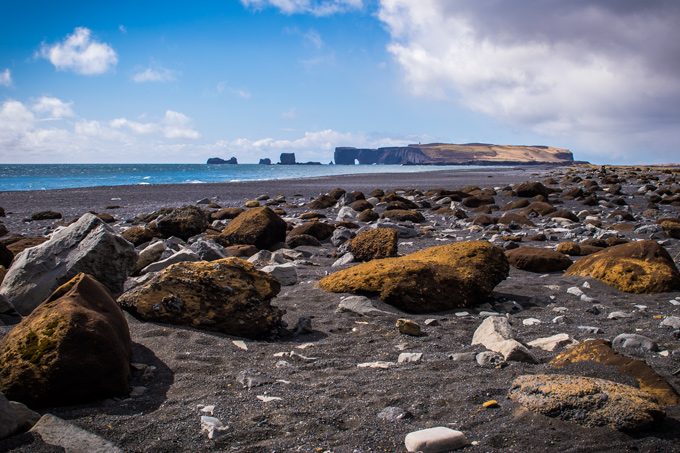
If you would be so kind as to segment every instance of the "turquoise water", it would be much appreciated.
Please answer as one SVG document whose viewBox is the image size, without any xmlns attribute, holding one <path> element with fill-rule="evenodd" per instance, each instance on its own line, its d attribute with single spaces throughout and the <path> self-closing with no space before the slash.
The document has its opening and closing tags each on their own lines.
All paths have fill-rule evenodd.
<svg viewBox="0 0 680 453">
<path fill-rule="evenodd" d="M 83 187 L 150 184 L 191 184 L 261 180 L 290 179 L 347 174 L 386 173 L 407 173 L 450 169 L 457 170 L 480 168 L 473 166 L 431 166 L 359 165 L 350 166 L 338 165 L 294 165 L 288 166 L 247 164 L 229 165 L 181 164 L 64 164 L 60 165 L 46 164 L 0 164 L 0 191 L 19 190 L 40 190 Z"/>
</svg>

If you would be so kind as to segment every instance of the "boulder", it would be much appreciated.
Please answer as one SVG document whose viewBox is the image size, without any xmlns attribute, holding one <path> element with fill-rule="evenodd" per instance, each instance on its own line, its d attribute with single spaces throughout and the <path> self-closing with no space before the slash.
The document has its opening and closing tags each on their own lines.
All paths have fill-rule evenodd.
<svg viewBox="0 0 680 453">
<path fill-rule="evenodd" d="M 615 352 L 610 342 L 602 339 L 590 339 L 583 342 L 558 355 L 551 360 L 550 365 L 554 367 L 559 368 L 572 364 L 583 362 L 589 362 L 603 365 L 609 367 L 614 367 L 621 373 L 635 379 L 640 389 L 654 396 L 659 403 L 670 406 L 680 403 L 680 398 L 672 386 L 661 376 L 642 360 L 630 358 Z"/>
<path fill-rule="evenodd" d="M 144 274 L 158 272 L 172 265 L 177 263 L 190 261 L 192 262 L 201 260 L 198 254 L 192 250 L 187 248 L 183 248 L 164 259 L 152 263 L 141 269 L 139 273 Z"/>
<path fill-rule="evenodd" d="M 422 223 L 426 221 L 424 217 L 420 212 L 413 210 L 407 210 L 397 209 L 395 210 L 389 210 L 384 212 L 382 216 L 383 218 L 387 218 L 396 221 L 409 221 L 415 223 Z"/>
<path fill-rule="evenodd" d="M 219 209 L 219 210 L 210 214 L 211 220 L 222 220 L 233 219 L 245 211 L 243 208 L 233 207 L 227 207 Z"/>
<path fill-rule="evenodd" d="M 293 237 L 299 235 L 306 234 L 314 237 L 320 241 L 323 241 L 331 237 L 335 229 L 333 225 L 326 223 L 315 221 L 310 222 L 306 222 L 293 228 L 288 234 L 289 237 Z"/>
<path fill-rule="evenodd" d="M 367 209 L 362 211 L 361 211 L 357 217 L 358 220 L 362 222 L 372 222 L 379 219 L 380 215 L 373 210 L 371 209 Z"/>
<path fill-rule="evenodd" d="M 366 261 L 397 256 L 398 244 L 397 246 L 398 234 L 396 230 L 387 228 L 378 228 L 364 231 L 360 233 L 349 242 L 349 250 L 354 256 L 356 261 Z"/>
<path fill-rule="evenodd" d="M 230 222 L 224 229 L 218 237 L 218 240 L 226 245 L 241 244 L 248 244 L 256 246 L 259 249 L 267 249 L 278 243 L 285 241 L 287 228 L 286 222 L 282 219 L 268 207 L 262 207 L 260 208 L 254 208 L 242 213 Z"/>
<path fill-rule="evenodd" d="M 371 203 L 364 199 L 360 199 L 355 201 L 348 205 L 352 208 L 352 209 L 358 212 L 362 212 L 366 210 L 371 209 L 374 207 Z"/>
<path fill-rule="evenodd" d="M 512 266 L 525 271 L 540 273 L 545 273 L 562 271 L 571 266 L 572 262 L 568 257 L 561 253 L 549 249 L 528 247 L 520 247 L 505 252 L 509 262 Z"/>
<path fill-rule="evenodd" d="M 549 203 L 537 201 L 531 202 L 528 206 L 520 211 L 523 214 L 527 216 L 536 215 L 544 216 L 556 211 L 557 210 L 554 206 Z"/>
<path fill-rule="evenodd" d="M 676 291 L 680 288 L 680 274 L 673 260 L 665 249 L 655 241 L 644 240 L 611 247 L 582 258 L 567 269 L 566 274 L 571 275 L 594 278 L 599 280 L 624 292 L 635 293 L 652 293 Z"/>
<path fill-rule="evenodd" d="M 337 202 L 336 198 L 333 197 L 327 194 L 324 194 L 311 201 L 307 206 L 311 209 L 326 209 L 334 206 Z"/>
<path fill-rule="evenodd" d="M 514 224 L 524 226 L 535 226 L 535 224 L 524 215 L 522 214 L 511 212 L 506 212 L 498 219 L 498 223 L 507 225 Z"/>
<path fill-rule="evenodd" d="M 6 268 L 9 268 L 12 261 L 14 257 L 14 255 L 4 244 L 0 243 L 0 266 L 2 266 Z"/>
<path fill-rule="evenodd" d="M 305 234 L 301 234 L 286 238 L 286 246 L 290 248 L 295 248 L 301 246 L 311 246 L 318 247 L 322 245 L 318 239 L 312 236 Z"/>
<path fill-rule="evenodd" d="M 297 271 L 295 265 L 292 263 L 285 263 L 283 264 L 274 264 L 265 266 L 261 268 L 261 271 L 266 273 L 270 275 L 276 279 L 282 286 L 288 286 L 295 285 L 298 280 Z"/>
<path fill-rule="evenodd" d="M 402 257 L 375 260 L 333 273 L 320 281 L 321 288 L 327 291 L 339 293 L 376 294 L 385 302 L 408 312 L 423 313 L 475 305 L 486 300 L 495 286 L 507 277 L 509 268 L 507 260 L 502 250 L 484 241 L 454 243 L 425 249 Z"/>
<path fill-rule="evenodd" d="M 518 197 L 531 198 L 540 195 L 547 198 L 549 195 L 549 189 L 545 187 L 542 183 L 538 182 L 524 182 L 517 185 L 514 189 Z"/>
<path fill-rule="evenodd" d="M 151 241 L 155 235 L 153 231 L 145 226 L 138 226 L 133 226 L 125 230 L 121 234 L 121 236 L 134 245 L 138 246 L 147 242 Z"/>
<path fill-rule="evenodd" d="M 227 257 L 223 247 L 215 242 L 201 239 L 191 244 L 189 248 L 198 255 L 199 259 L 205 261 L 212 261 L 220 259 Z"/>
<path fill-rule="evenodd" d="M 256 269 L 250 262 L 237 258 L 227 258 L 210 262 L 183 262 L 168 267 L 144 283 L 123 294 L 117 301 L 120 305 L 142 319 L 180 325 L 187 325 L 202 329 L 251 338 L 261 338 L 269 336 L 280 325 L 283 312 L 270 304 L 271 299 L 280 292 L 280 284 L 271 276 Z"/>
<path fill-rule="evenodd" d="M 130 371 L 131 343 L 127 322 L 106 287 L 87 274 L 80 273 L 65 284 L 59 287 L 39 306 L 8 333 L 0 342 L 0 389 L 8 398 L 34 406 L 73 404 L 127 394 Z"/>
<path fill-rule="evenodd" d="M 509 398 L 530 411 L 576 423 L 586 427 L 607 426 L 616 430 L 633 431 L 648 427 L 661 420 L 665 415 L 663 409 L 651 395 L 633 387 L 601 379 L 568 375 L 522 375 L 515 379 L 509 392 Z"/>
<path fill-rule="evenodd" d="M 35 221 L 44 220 L 60 219 L 62 218 L 62 214 L 58 212 L 47 210 L 49 211 L 42 211 L 35 213 L 34 212 L 31 216 L 31 220 Z"/>
<path fill-rule="evenodd" d="M 208 226 L 208 216 L 204 211 L 195 206 L 185 206 L 174 209 L 169 213 L 161 216 L 155 221 L 157 231 L 165 238 L 176 236 L 186 241 L 190 237 L 197 235 L 205 231 Z"/>
<path fill-rule="evenodd" d="M 137 256 L 133 245 L 115 233 L 113 229 L 96 216 L 88 213 L 72 224 L 55 232 L 47 242 L 25 250 L 16 256 L 12 265 L 0 286 L 0 291 L 21 314 L 26 315 L 47 298 L 56 287 L 65 283 L 81 272 L 90 274 L 116 295 L 122 293 L 125 280 L 135 267 Z"/>
<path fill-rule="evenodd" d="M 680 220 L 664 220 L 660 222 L 660 225 L 666 235 L 671 238 L 680 239 Z"/>
<path fill-rule="evenodd" d="M 149 245 L 139 252 L 137 262 L 133 271 L 133 275 L 139 273 L 142 269 L 160 259 L 163 253 L 166 249 L 164 242 L 159 240 Z"/>
</svg>

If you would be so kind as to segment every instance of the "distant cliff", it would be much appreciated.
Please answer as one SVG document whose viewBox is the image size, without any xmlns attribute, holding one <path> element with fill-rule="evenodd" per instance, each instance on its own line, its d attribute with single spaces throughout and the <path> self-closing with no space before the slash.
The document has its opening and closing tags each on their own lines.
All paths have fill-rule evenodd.
<svg viewBox="0 0 680 453">
<path fill-rule="evenodd" d="M 230 159 L 226 160 L 225 160 L 221 158 L 215 157 L 214 158 L 210 158 L 207 160 L 207 164 L 213 165 L 220 164 L 236 164 L 238 163 L 236 157 L 231 157 Z"/>
<path fill-rule="evenodd" d="M 568 149 L 545 146 L 497 145 L 479 143 L 455 144 L 432 143 L 421 145 L 411 145 L 400 147 L 386 147 L 375 149 L 344 147 L 336 147 L 334 155 L 335 164 L 345 165 L 362 164 L 446 165 L 464 165 L 523 164 L 566 164 L 574 162 L 573 155 Z"/>
</svg>

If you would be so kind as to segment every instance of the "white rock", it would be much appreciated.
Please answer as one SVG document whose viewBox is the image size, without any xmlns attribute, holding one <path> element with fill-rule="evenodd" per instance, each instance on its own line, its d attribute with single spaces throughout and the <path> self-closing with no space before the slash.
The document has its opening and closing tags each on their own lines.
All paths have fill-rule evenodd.
<svg viewBox="0 0 680 453">
<path fill-rule="evenodd" d="M 200 412 L 205 413 L 211 416 L 213 415 L 215 407 L 215 405 L 206 405 L 200 408 Z"/>
<path fill-rule="evenodd" d="M 469 442 L 462 432 L 445 427 L 435 427 L 427 429 L 412 432 L 406 435 L 405 440 L 405 446 L 409 452 L 436 453 L 445 452 L 461 448 L 469 445 Z"/>
<path fill-rule="evenodd" d="M 267 265 L 271 263 L 273 254 L 267 250 L 260 250 L 255 254 L 248 258 L 247 262 L 248 261 L 258 267 Z"/>
<path fill-rule="evenodd" d="M 380 361 L 376 361 L 374 362 L 369 362 L 361 363 L 357 364 L 357 367 L 362 368 L 387 369 L 392 366 L 396 364 L 394 362 Z"/>
<path fill-rule="evenodd" d="M 336 311 L 340 313 L 345 312 L 352 312 L 364 316 L 369 316 L 391 314 L 391 313 L 379 309 L 374 306 L 372 301 L 366 297 L 362 296 L 349 296 L 342 299 L 341 300 Z"/>
<path fill-rule="evenodd" d="M 673 316 L 669 316 L 662 320 L 660 324 L 661 327 L 670 327 L 674 329 L 680 329 L 680 317 Z"/>
<path fill-rule="evenodd" d="M 531 326 L 540 324 L 541 322 L 539 319 L 535 318 L 524 318 L 522 322 L 524 326 Z"/>
<path fill-rule="evenodd" d="M 336 220 L 339 221 L 350 220 L 355 218 L 357 214 L 357 212 L 352 209 L 352 208 L 348 206 L 341 207 L 337 215 Z"/>
<path fill-rule="evenodd" d="M 570 294 L 575 295 L 573 296 L 580 297 L 584 294 L 582 290 L 578 287 L 571 287 L 567 289 L 567 293 Z"/>
<path fill-rule="evenodd" d="M 264 395 L 257 395 L 257 399 L 266 403 L 269 402 L 282 400 L 282 398 L 280 397 L 276 397 Z"/>
<path fill-rule="evenodd" d="M 82 429 L 68 422 L 50 414 L 45 414 L 40 419 L 29 431 L 36 434 L 47 444 L 63 448 L 67 453 L 122 453 L 122 450 L 110 442 L 95 434 Z"/>
<path fill-rule="evenodd" d="M 219 437 L 220 434 L 228 429 L 228 426 L 226 426 L 218 419 L 214 417 L 210 416 L 201 416 L 201 432 L 205 432 L 210 440 Z"/>
<path fill-rule="evenodd" d="M 610 314 L 606 317 L 609 319 L 619 319 L 632 318 L 634 314 L 624 312 L 622 311 L 616 311 L 609 313 Z"/>
<path fill-rule="evenodd" d="M 538 338 L 534 340 L 527 343 L 530 347 L 534 348 L 538 348 L 547 351 L 551 352 L 558 348 L 560 348 L 575 342 L 568 334 L 564 333 L 560 333 L 549 337 Z"/>
<path fill-rule="evenodd" d="M 337 267 L 346 265 L 351 263 L 354 262 L 355 258 L 353 254 L 348 252 L 349 253 L 346 253 L 335 261 L 332 265 L 332 267 Z"/>
<path fill-rule="evenodd" d="M 27 249 L 16 255 L 0 287 L 0 294 L 4 295 L 14 308 L 23 315 L 27 315 L 50 295 L 54 289 L 81 272 L 90 274 L 106 287 L 115 295 L 122 293 L 127 276 L 133 269 L 137 261 L 137 254 L 133 245 L 114 232 L 112 228 L 94 215 L 88 213 L 72 224 L 53 234 L 49 240 L 39 245 Z"/>
<path fill-rule="evenodd" d="M 399 354 L 398 359 L 398 363 L 406 363 L 417 362 L 421 360 L 423 354 L 421 353 L 416 353 L 404 352 Z"/>
<path fill-rule="evenodd" d="M 480 344 L 492 351 L 502 354 L 507 361 L 523 361 L 535 363 L 536 360 L 526 346 L 515 340 L 513 332 L 508 320 L 504 317 L 494 316 L 486 318 L 475 331 L 472 340 L 472 345 Z"/>
<path fill-rule="evenodd" d="M 298 280 L 297 271 L 295 265 L 292 263 L 287 263 L 285 264 L 269 265 L 262 268 L 261 271 L 269 274 L 277 280 L 280 284 L 284 286 L 288 286 L 295 285 Z"/>
<path fill-rule="evenodd" d="M 244 350 L 248 350 L 248 347 L 244 341 L 240 340 L 233 340 L 232 343 L 235 346 L 240 349 Z"/>
</svg>

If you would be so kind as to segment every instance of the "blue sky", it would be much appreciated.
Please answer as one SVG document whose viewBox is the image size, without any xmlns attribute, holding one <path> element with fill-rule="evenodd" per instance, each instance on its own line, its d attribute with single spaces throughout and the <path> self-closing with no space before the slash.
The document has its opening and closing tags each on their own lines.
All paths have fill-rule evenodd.
<svg viewBox="0 0 680 453">
<path fill-rule="evenodd" d="M 498 0 L 421 0 L 225 0 L 187 3 L 174 1 L 114 2 L 4 2 L 0 19 L 0 162 L 202 162 L 211 156 L 236 157 L 242 162 L 255 162 L 263 156 L 277 160 L 279 152 L 296 152 L 299 160 L 330 161 L 334 146 L 383 146 L 422 141 L 485 142 L 508 144 L 546 144 L 571 148 L 578 158 L 611 163 L 678 161 L 680 86 L 677 68 L 668 62 L 678 59 L 678 47 L 667 43 L 677 36 L 678 9 L 672 2 L 652 1 L 643 9 L 630 2 L 593 2 L 577 0 L 567 7 L 553 0 L 528 0 L 504 13 Z"/>
</svg>

